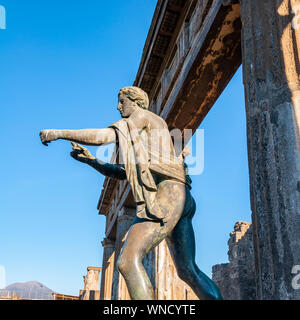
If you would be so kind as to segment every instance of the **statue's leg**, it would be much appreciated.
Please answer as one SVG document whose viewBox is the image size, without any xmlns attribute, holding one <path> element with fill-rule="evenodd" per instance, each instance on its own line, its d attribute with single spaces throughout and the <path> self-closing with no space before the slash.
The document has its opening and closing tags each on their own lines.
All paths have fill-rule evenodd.
<svg viewBox="0 0 300 320">
<path fill-rule="evenodd" d="M 182 184 L 166 181 L 164 181 L 159 184 L 156 198 L 161 209 L 166 212 L 167 220 L 163 225 L 159 222 L 155 222 L 145 219 L 135 218 L 129 230 L 127 237 L 120 254 L 118 261 L 118 269 L 124 277 L 131 299 L 136 300 L 150 300 L 154 299 L 154 294 L 152 285 L 144 267 L 142 263 L 143 258 L 169 234 L 179 220 L 182 214 L 185 201 L 185 188 Z"/>
<path fill-rule="evenodd" d="M 195 261 L 195 240 L 191 216 L 186 216 L 184 211 L 183 216 L 166 240 L 171 254 L 177 270 L 178 276 L 191 287 L 200 300 L 222 299 L 221 293 L 215 283 L 198 268 Z"/>
</svg>

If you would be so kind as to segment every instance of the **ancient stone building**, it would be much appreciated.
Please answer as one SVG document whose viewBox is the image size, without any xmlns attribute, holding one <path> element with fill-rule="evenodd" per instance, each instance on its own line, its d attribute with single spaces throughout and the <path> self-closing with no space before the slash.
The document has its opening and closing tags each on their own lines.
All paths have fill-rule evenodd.
<svg viewBox="0 0 300 320">
<path fill-rule="evenodd" d="M 87 275 L 83 276 L 84 280 L 84 289 L 79 291 L 79 300 L 99 300 L 100 298 L 99 283 L 99 274 L 102 268 L 96 267 L 88 267 L 87 270 Z"/>
<path fill-rule="evenodd" d="M 68 295 L 64 294 L 56 293 L 54 292 L 53 294 L 52 292 L 53 300 L 69 300 L 67 301 L 74 300 L 79 300 L 79 297 L 77 296 Z"/>
<path fill-rule="evenodd" d="M 252 224 L 244 222 L 237 222 L 234 227 L 234 231 L 230 233 L 230 238 L 228 242 L 229 251 L 228 252 L 229 263 L 219 264 L 212 267 L 212 278 L 219 287 L 223 297 L 226 300 L 256 300 L 257 298 L 256 292 L 255 271 L 254 261 L 253 240 Z"/>
<path fill-rule="evenodd" d="M 300 113 L 299 102 L 300 86 L 299 49 L 300 37 L 299 0 L 159 0 L 152 20 L 134 85 L 141 87 L 149 94 L 151 105 L 150 109 L 164 118 L 170 129 L 176 128 L 196 130 L 216 101 L 242 62 L 246 102 L 247 131 L 255 275 L 257 299 L 300 299 L 300 290 L 293 289 L 291 271 L 294 265 L 300 265 L 300 184 L 299 137 Z M 125 283 L 114 266 L 127 230 L 134 213 L 134 202 L 127 182 L 106 178 L 98 205 L 99 213 L 106 216 L 106 237 L 102 243 L 104 248 L 101 293 L 101 299 L 128 299 Z M 192 297 L 191 291 L 178 281 L 172 262 L 169 258 L 167 246 L 163 242 L 145 261 L 158 298 Z"/>
</svg>

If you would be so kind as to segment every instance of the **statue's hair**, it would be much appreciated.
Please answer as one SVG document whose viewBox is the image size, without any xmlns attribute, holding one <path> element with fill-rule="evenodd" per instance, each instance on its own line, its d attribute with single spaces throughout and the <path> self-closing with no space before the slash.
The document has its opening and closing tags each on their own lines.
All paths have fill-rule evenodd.
<svg viewBox="0 0 300 320">
<path fill-rule="evenodd" d="M 147 93 L 141 89 L 137 87 L 133 86 L 127 86 L 129 87 L 125 87 L 120 90 L 120 93 L 122 93 L 128 98 L 133 101 L 140 107 L 144 109 L 148 110 L 149 106 L 149 99 Z"/>
</svg>

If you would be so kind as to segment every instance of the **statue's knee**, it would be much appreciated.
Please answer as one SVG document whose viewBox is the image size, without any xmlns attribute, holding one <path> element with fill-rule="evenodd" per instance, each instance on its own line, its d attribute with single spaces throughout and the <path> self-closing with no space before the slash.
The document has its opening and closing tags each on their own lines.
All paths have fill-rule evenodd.
<svg viewBox="0 0 300 320">
<path fill-rule="evenodd" d="M 130 259 L 123 254 L 121 254 L 118 259 L 117 264 L 118 271 L 124 276 L 129 273 L 132 269 L 132 266 L 131 259 Z"/>
</svg>

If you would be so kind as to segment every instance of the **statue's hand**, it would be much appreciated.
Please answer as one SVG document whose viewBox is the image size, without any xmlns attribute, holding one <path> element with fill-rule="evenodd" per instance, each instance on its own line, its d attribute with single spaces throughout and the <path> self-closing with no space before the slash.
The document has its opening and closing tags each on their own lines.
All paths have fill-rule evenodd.
<svg viewBox="0 0 300 320">
<path fill-rule="evenodd" d="M 72 150 L 73 150 L 70 154 L 74 159 L 79 161 L 82 162 L 86 163 L 88 161 L 86 161 L 87 159 L 94 160 L 95 158 L 88 150 L 79 144 L 77 144 L 73 142 L 71 142 L 72 146 Z"/>
<path fill-rule="evenodd" d="M 49 144 L 50 142 L 58 139 L 56 132 L 56 130 L 52 130 L 46 129 L 48 130 L 42 130 L 40 133 L 40 137 L 41 141 L 44 145 L 48 146 L 48 142 Z"/>
</svg>

